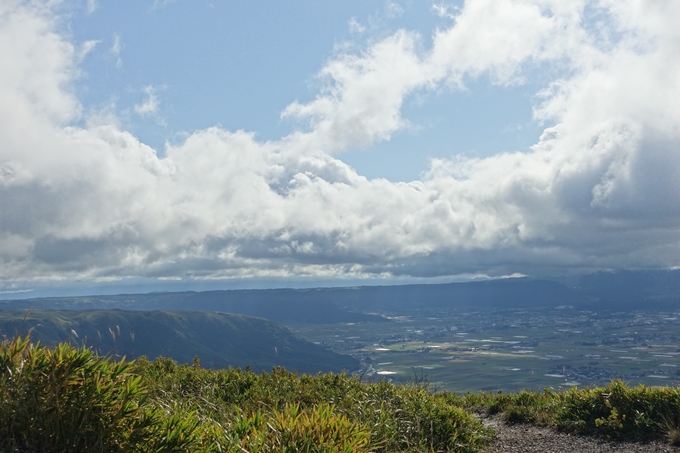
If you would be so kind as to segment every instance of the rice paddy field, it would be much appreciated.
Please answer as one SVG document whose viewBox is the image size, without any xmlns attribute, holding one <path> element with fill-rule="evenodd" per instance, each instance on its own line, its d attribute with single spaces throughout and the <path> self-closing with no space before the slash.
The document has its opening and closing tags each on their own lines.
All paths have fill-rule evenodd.
<svg viewBox="0 0 680 453">
<path fill-rule="evenodd" d="M 673 386 L 680 384 L 680 312 L 658 311 L 595 311 L 575 309 L 571 306 L 531 310 L 492 309 L 483 311 L 459 310 L 435 310 L 383 313 L 392 321 L 387 323 L 331 324 L 288 324 L 296 334 L 337 352 L 354 356 L 362 361 L 362 375 L 365 380 L 388 379 L 396 382 L 427 381 L 435 388 L 459 393 L 502 390 L 507 391 L 554 389 L 603 385 L 618 377 L 630 385 Z"/>
</svg>

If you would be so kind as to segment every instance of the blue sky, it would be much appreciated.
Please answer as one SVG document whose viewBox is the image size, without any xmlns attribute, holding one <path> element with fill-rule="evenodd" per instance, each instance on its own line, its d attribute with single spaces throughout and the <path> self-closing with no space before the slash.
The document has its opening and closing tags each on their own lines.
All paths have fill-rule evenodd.
<svg viewBox="0 0 680 453">
<path fill-rule="evenodd" d="M 417 30 L 421 35 L 423 46 L 431 46 L 431 35 L 435 29 L 450 25 L 450 19 L 440 17 L 429 1 L 388 2 L 382 1 L 320 2 L 316 1 L 272 2 L 197 2 L 175 1 L 155 5 L 151 2 L 100 2 L 75 6 L 67 24 L 73 39 L 78 42 L 99 41 L 80 65 L 83 73 L 75 89 L 85 109 L 113 109 L 125 122 L 126 128 L 162 154 L 166 141 L 180 142 L 189 132 L 218 125 L 226 129 L 253 131 L 259 140 L 275 140 L 290 133 L 299 123 L 280 118 L 281 111 L 294 100 L 308 101 L 316 95 L 323 83 L 316 75 L 326 61 L 348 48 L 360 51 L 372 42 L 400 29 Z M 519 85 L 497 87 L 484 77 L 467 81 L 465 89 L 447 89 L 416 93 L 406 99 L 402 115 L 413 124 L 384 142 L 345 151 L 342 159 L 367 177 L 381 177 L 396 181 L 417 180 L 431 157 L 448 157 L 455 154 L 484 156 L 504 151 L 527 151 L 538 139 L 543 129 L 532 117 L 533 97 L 545 81 L 538 72 Z M 143 102 L 148 95 L 151 89 L 158 102 L 158 111 L 144 118 L 134 114 L 134 106 Z M 112 50 L 117 42 L 120 51 L 114 57 Z"/>
<path fill-rule="evenodd" d="M 680 4 L 672 1 L 605 0 L 327 1 L 300 0 L 288 2 L 7 0 L 0 5 L 0 273 L 0 295 L 157 289 L 376 284 L 528 275 L 538 277 L 627 269 L 664 269 L 680 267 L 680 49 Z"/>
</svg>

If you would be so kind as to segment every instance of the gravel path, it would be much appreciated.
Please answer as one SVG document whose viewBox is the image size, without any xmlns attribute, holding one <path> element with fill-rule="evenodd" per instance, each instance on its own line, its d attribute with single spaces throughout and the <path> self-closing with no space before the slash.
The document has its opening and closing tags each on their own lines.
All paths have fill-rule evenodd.
<svg viewBox="0 0 680 453">
<path fill-rule="evenodd" d="M 486 453 L 504 453 L 508 452 L 537 453 L 680 453 L 680 449 L 660 442 L 645 443 L 615 442 L 557 432 L 551 429 L 527 425 L 506 425 L 501 422 L 498 417 L 483 419 L 485 425 L 493 428 L 497 434 L 495 441 L 487 448 Z"/>
</svg>

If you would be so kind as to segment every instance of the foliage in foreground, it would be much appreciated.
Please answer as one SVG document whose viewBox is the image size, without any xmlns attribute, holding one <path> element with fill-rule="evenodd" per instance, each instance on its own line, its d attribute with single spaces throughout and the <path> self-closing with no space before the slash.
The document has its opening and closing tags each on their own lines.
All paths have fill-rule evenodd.
<svg viewBox="0 0 680 453">
<path fill-rule="evenodd" d="M 563 392 L 556 392 L 548 389 L 543 392 L 523 391 L 515 394 L 491 393 L 470 394 L 463 397 L 448 396 L 450 403 L 473 409 L 485 409 L 489 414 L 502 413 L 502 418 L 508 423 L 527 423 L 551 426 L 561 430 L 622 440 L 647 440 L 665 438 L 671 443 L 680 445 L 680 388 L 676 387 L 653 388 L 642 385 L 630 388 L 618 379 L 603 387 L 587 388 L 580 389 L 572 388 Z"/>
<path fill-rule="evenodd" d="M 308 451 L 303 448 L 285 449 L 277 438 L 284 438 L 294 432 L 314 431 L 299 424 L 306 425 L 308 420 L 317 420 L 312 425 L 331 425 L 336 427 L 323 429 L 332 432 L 345 430 L 352 435 L 339 437 L 348 441 L 342 448 L 318 449 L 309 451 L 428 451 L 474 452 L 480 450 L 492 435 L 472 414 L 448 402 L 443 395 L 434 395 L 422 386 L 400 386 L 384 381 L 370 383 L 360 382 L 357 378 L 334 374 L 300 375 L 276 367 L 271 373 L 256 374 L 248 370 L 206 370 L 199 367 L 180 366 L 168 359 L 158 359 L 153 362 L 138 360 L 135 364 L 135 370 L 144 377 L 151 399 L 161 408 L 170 401 L 176 402 L 169 410 L 196 414 L 197 419 L 205 421 L 217 428 L 204 431 L 204 448 L 210 446 L 218 451 L 225 451 L 242 444 L 247 451 Z M 269 439 L 270 446 L 266 448 L 257 443 L 263 438 Z M 290 419 L 285 423 L 279 423 L 284 417 Z M 327 434 L 314 439 L 325 439 Z M 268 420 L 259 422 L 260 416 Z"/>
<path fill-rule="evenodd" d="M 168 415 L 148 404 L 140 384 L 140 378 L 130 374 L 131 364 L 100 359 L 85 349 L 77 349 L 63 343 L 53 349 L 31 344 L 28 338 L 18 338 L 2 344 L 0 354 L 0 446 L 6 449 L 29 446 L 37 450 L 46 452 L 87 451 L 109 452 L 120 451 L 155 452 L 164 451 L 182 451 L 195 442 L 196 422 Z"/>
<path fill-rule="evenodd" d="M 483 447 L 491 434 L 471 414 L 420 387 L 396 386 L 387 382 L 365 383 L 344 375 L 298 375 L 279 368 L 270 373 L 257 374 L 247 370 L 203 370 L 197 360 L 193 367 L 162 358 L 155 361 L 118 362 L 103 358 L 86 349 L 63 344 L 53 348 L 30 344 L 28 337 L 3 342 L 0 351 L 0 450 L 29 449 L 43 452 L 89 451 L 94 452 L 310 452 L 429 451 L 476 452 Z"/>
<path fill-rule="evenodd" d="M 437 452 L 479 452 L 493 435 L 470 412 L 500 413 L 507 423 L 532 423 L 585 434 L 636 440 L 666 437 L 670 443 L 680 443 L 680 388 L 628 387 L 619 380 L 603 387 L 554 392 L 482 393 L 459 396 L 447 392 L 433 394 L 423 385 L 398 386 L 385 381 L 361 382 L 358 378 L 334 374 L 298 375 L 277 367 L 270 373 L 255 373 L 246 369 L 204 370 L 197 359 L 191 367 L 162 357 L 152 362 L 142 358 L 134 362 L 112 361 L 83 348 L 62 344 L 54 348 L 31 344 L 28 338 L 17 338 L 1 343 L 0 352 L 0 451 L 30 450 L 50 453 L 78 451 L 105 452 L 295 452 L 354 453 L 374 451 Z"/>
</svg>

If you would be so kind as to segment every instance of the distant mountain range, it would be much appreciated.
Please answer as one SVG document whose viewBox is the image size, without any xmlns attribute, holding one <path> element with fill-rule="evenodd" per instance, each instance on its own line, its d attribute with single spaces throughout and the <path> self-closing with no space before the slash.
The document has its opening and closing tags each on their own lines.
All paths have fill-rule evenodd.
<svg viewBox="0 0 680 453">
<path fill-rule="evenodd" d="M 456 308 L 549 308 L 561 305 L 576 305 L 605 307 L 623 305 L 632 306 L 650 303 L 673 305 L 680 302 L 680 271 L 652 271 L 628 272 L 600 273 L 583 276 L 545 280 L 534 280 L 527 278 L 516 278 L 444 284 L 421 284 L 417 285 L 298 289 L 233 290 L 194 292 L 175 292 L 102 296 L 44 298 L 0 301 L 0 310 L 51 309 L 110 309 L 117 308 L 131 310 L 195 310 L 237 313 L 265 318 L 277 322 L 335 323 L 340 322 L 386 322 L 385 318 L 375 313 L 387 313 L 397 310 L 451 307 Z"/>
<path fill-rule="evenodd" d="M 140 310 L 190 310 L 227 312 L 259 317 L 282 323 L 291 322 L 322 323 L 349 322 L 386 322 L 384 317 L 349 310 L 340 306 L 335 300 L 319 297 L 325 290 L 269 289 L 271 290 L 237 290 L 194 292 L 168 292 L 98 296 L 60 297 L 0 301 L 0 310 L 25 310 L 30 308 L 42 310 L 62 309 L 69 310 L 111 309 Z"/>
<path fill-rule="evenodd" d="M 644 307 L 653 304 L 658 307 L 677 307 L 680 302 L 680 270 L 650 270 L 640 271 L 601 272 L 587 275 L 555 279 L 567 286 L 576 294 L 584 297 L 602 306 L 615 306 L 623 308 Z"/>
<path fill-rule="evenodd" d="M 395 310 L 441 308 L 464 308 L 468 309 L 483 308 L 553 307 L 559 305 L 583 303 L 585 299 L 560 283 L 550 281 L 522 279 L 503 279 L 472 282 L 430 285 L 415 285 L 380 287 L 361 287 L 344 293 L 330 290 L 337 298 L 337 303 L 349 309 L 361 309 L 381 312 Z"/>
<path fill-rule="evenodd" d="M 611 309 L 648 308 L 652 304 L 658 308 L 667 307 L 677 307 L 680 303 L 680 270 L 659 270 L 655 271 L 626 271 L 613 273 L 603 272 L 583 276 L 545 280 L 534 280 L 527 278 L 515 278 L 445 284 L 347 288 L 318 290 L 324 298 L 348 310 L 374 311 L 383 313 L 390 310 L 440 308 L 445 307 L 470 309 L 479 308 L 550 308 L 563 305 L 571 305 L 586 308 Z"/>
<path fill-rule="evenodd" d="M 389 313 L 400 310 L 451 307 L 463 308 L 472 307 L 549 307 L 587 303 L 588 298 L 558 282 L 517 278 L 460 283 L 301 289 L 231 290 L 199 292 L 178 292 L 97 296 L 43 298 L 0 301 L 0 310 L 52 309 L 75 310 L 99 309 L 154 310 L 194 310 L 236 313 L 265 318 L 277 322 L 335 323 L 342 322 L 387 322 L 386 318 L 376 313 Z"/>
<path fill-rule="evenodd" d="M 350 356 L 337 354 L 296 336 L 279 324 L 259 318 L 233 314 L 193 311 L 176 311 L 76 310 L 46 310 L 25 312 L 19 311 L 0 311 L 0 335 L 10 337 L 31 332 L 32 340 L 47 344 L 69 341 L 73 344 L 84 344 L 105 355 L 126 356 L 129 360 L 144 355 L 152 360 L 159 356 L 170 357 L 181 363 L 191 363 L 195 355 L 200 358 L 202 366 L 211 368 L 242 367 L 249 365 L 256 371 L 268 371 L 276 365 L 306 373 L 352 371 L 359 369 L 359 362 Z"/>
<path fill-rule="evenodd" d="M 152 359 L 160 355 L 169 356 L 180 362 L 190 362 L 197 355 L 207 367 L 250 366 L 257 370 L 266 370 L 277 365 L 302 372 L 353 370 L 360 366 L 352 357 L 336 354 L 299 338 L 277 322 L 330 323 L 389 322 L 383 315 L 402 311 L 450 308 L 473 310 L 480 308 L 516 308 L 549 309 L 565 305 L 594 309 L 622 309 L 656 307 L 678 308 L 680 301 L 680 271 L 657 271 L 603 273 L 550 280 L 520 278 L 441 284 L 302 289 L 236 290 L 199 292 L 175 292 L 102 296 L 44 298 L 0 301 L 0 334 L 11 336 L 32 330 L 33 339 L 49 344 L 63 341 L 82 342 L 104 354 L 124 355 L 131 359 L 144 354 Z"/>
</svg>

